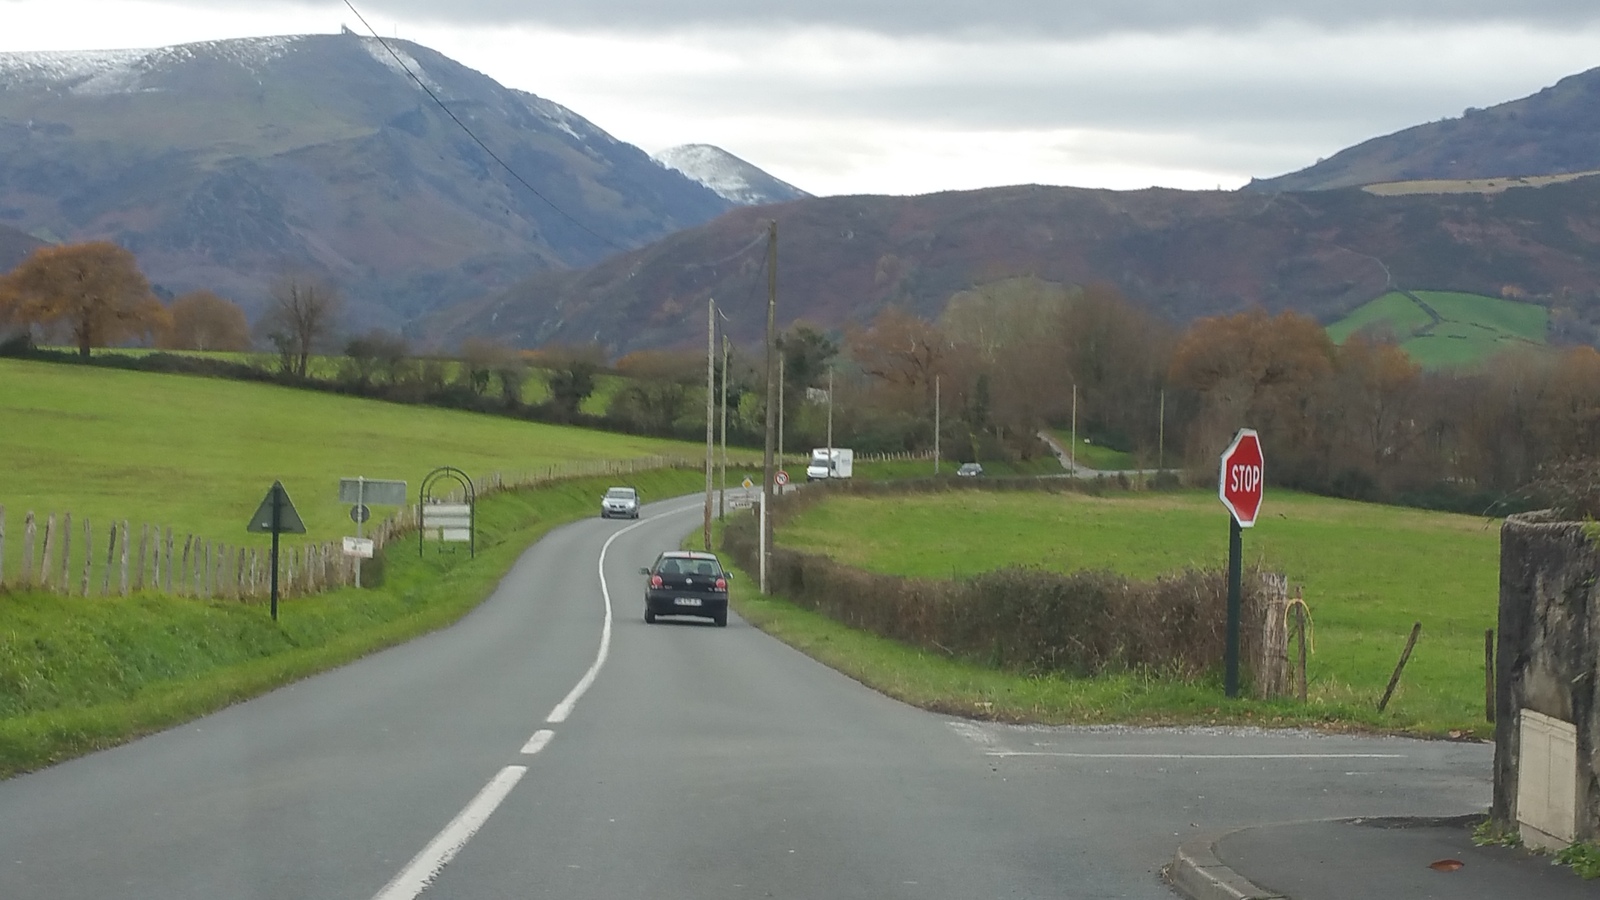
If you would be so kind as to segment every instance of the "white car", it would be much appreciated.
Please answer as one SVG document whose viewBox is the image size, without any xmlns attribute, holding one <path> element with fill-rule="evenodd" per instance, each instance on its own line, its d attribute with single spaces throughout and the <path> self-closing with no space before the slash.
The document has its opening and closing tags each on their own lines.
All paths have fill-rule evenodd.
<svg viewBox="0 0 1600 900">
<path fill-rule="evenodd" d="M 639 499 L 636 489 L 628 487 L 613 487 L 608 489 L 601 502 L 601 518 L 619 517 L 637 519 L 639 515 Z"/>
</svg>

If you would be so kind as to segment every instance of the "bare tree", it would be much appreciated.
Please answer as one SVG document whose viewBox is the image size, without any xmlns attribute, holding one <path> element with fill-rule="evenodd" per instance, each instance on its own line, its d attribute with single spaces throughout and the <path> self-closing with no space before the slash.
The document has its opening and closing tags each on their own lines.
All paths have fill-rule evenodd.
<svg viewBox="0 0 1600 900">
<path fill-rule="evenodd" d="M 270 304 L 261 322 L 267 336 L 278 350 L 284 371 L 303 378 L 307 375 L 309 358 L 314 348 L 325 342 L 332 334 L 342 301 L 336 289 L 323 280 L 306 275 L 289 275 L 279 279 L 272 287 Z"/>
</svg>

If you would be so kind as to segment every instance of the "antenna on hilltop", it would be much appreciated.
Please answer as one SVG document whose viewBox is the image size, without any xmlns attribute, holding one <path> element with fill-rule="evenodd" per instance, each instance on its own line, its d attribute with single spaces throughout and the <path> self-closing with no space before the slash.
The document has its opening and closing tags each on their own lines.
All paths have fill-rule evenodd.
<svg viewBox="0 0 1600 900">
<path fill-rule="evenodd" d="M 341 35 L 354 36 L 356 35 L 356 32 L 349 28 L 348 26 L 341 24 Z"/>
</svg>

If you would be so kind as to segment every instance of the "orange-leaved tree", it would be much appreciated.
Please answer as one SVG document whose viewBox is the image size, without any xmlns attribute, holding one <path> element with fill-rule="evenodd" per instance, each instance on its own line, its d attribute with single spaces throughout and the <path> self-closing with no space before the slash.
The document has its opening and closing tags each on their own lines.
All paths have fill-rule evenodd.
<svg viewBox="0 0 1600 900">
<path fill-rule="evenodd" d="M 66 324 L 81 356 L 90 356 L 91 348 L 107 346 L 133 337 L 157 335 L 169 325 L 168 313 L 156 298 L 132 253 L 118 245 L 105 241 L 45 247 L 36 251 L 0 281 L 0 306 L 5 308 L 5 318 L 24 326 Z"/>
<path fill-rule="evenodd" d="M 171 327 L 158 338 L 159 346 L 166 349 L 209 351 L 245 351 L 251 348 L 250 325 L 243 310 L 235 303 L 206 290 L 199 290 L 179 296 L 170 305 Z"/>
</svg>

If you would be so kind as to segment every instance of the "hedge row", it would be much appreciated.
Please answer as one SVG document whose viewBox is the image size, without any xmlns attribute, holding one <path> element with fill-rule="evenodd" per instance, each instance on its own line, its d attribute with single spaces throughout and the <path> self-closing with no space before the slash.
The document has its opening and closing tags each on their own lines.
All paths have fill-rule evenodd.
<svg viewBox="0 0 1600 900">
<path fill-rule="evenodd" d="M 1192 682 L 1220 672 L 1225 650 L 1226 574 L 1224 570 L 1187 570 L 1144 582 L 1107 571 L 1055 572 L 1029 568 L 1009 568 L 951 580 L 912 578 L 865 572 L 826 558 L 779 547 L 773 550 L 768 582 L 771 593 L 857 629 L 920 648 L 1016 672 L 1084 676 L 1141 669 Z M 722 547 L 747 573 L 758 570 L 758 526 L 751 515 L 729 520 Z M 1245 577 L 1243 660 L 1255 659 L 1268 600 L 1257 577 Z M 773 504 L 778 522 L 817 500 L 823 491 L 807 491 Z"/>
</svg>

